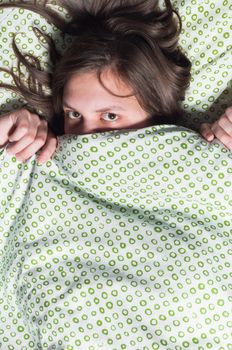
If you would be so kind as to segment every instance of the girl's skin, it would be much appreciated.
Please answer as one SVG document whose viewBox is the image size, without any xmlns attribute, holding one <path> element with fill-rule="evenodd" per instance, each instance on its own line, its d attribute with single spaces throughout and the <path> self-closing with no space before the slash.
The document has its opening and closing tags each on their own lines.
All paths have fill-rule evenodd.
<svg viewBox="0 0 232 350">
<path fill-rule="evenodd" d="M 80 73 L 72 76 L 64 87 L 63 99 L 64 121 L 64 128 L 65 134 L 89 134 L 102 131 L 107 131 L 115 129 L 136 129 L 148 127 L 154 124 L 153 120 L 145 110 L 140 105 L 135 95 L 128 97 L 121 97 L 133 93 L 130 87 L 122 81 L 111 71 L 106 69 L 103 73 L 101 78 L 105 87 L 110 90 L 112 94 L 103 87 L 98 80 L 95 72 Z M 25 161 L 40 150 L 40 154 L 36 161 L 41 164 L 51 158 L 57 146 L 57 141 L 56 137 L 48 128 L 47 122 L 36 115 L 23 108 L 0 117 L 0 147 L 7 145 L 7 153 L 14 154 L 19 161 Z M 228 148 L 232 150 L 232 107 L 226 109 L 225 113 L 215 123 L 203 123 L 200 129 L 200 133 L 206 140 L 211 141 L 216 137 Z"/>
<path fill-rule="evenodd" d="M 107 91 L 100 83 L 95 72 L 91 72 L 74 75 L 65 86 L 63 96 L 64 124 L 64 130 L 65 134 L 90 134 L 96 132 L 105 131 L 115 129 L 125 129 L 142 128 L 154 124 L 153 120 L 148 114 L 139 104 L 137 99 L 133 94 L 133 90 L 120 80 L 108 69 L 102 73 L 101 78 L 106 88 L 110 90 L 113 94 Z M 129 97 L 119 97 L 114 95 L 128 96 L 133 95 Z"/>
</svg>

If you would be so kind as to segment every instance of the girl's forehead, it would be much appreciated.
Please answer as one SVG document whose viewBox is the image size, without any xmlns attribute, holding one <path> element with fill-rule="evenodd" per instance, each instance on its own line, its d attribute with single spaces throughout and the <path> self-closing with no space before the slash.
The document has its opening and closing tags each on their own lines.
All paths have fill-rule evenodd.
<svg viewBox="0 0 232 350">
<path fill-rule="evenodd" d="M 67 89 L 76 91 L 85 89 L 86 91 L 95 90 L 95 89 L 100 90 L 104 89 L 104 90 L 112 93 L 112 95 L 123 96 L 121 97 L 128 96 L 133 96 L 133 90 L 129 84 L 127 83 L 117 74 L 110 69 L 104 69 L 98 77 L 97 71 L 91 71 L 87 72 L 75 73 L 71 75 L 66 84 L 65 87 L 67 91 Z"/>
<path fill-rule="evenodd" d="M 132 89 L 123 82 L 115 78 L 115 76 L 109 72 L 104 72 L 102 75 L 103 86 L 99 80 L 96 72 L 87 72 L 73 75 L 68 81 L 64 89 L 63 98 L 63 107 L 67 107 L 79 111 L 97 111 L 105 109 L 106 110 L 115 110 L 119 111 L 121 110 L 136 109 L 140 108 L 136 96 L 132 93 Z"/>
</svg>

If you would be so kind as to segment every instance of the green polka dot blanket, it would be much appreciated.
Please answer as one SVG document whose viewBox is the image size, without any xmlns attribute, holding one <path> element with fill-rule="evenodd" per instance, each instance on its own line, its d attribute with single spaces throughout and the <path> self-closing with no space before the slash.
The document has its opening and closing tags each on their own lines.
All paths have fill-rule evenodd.
<svg viewBox="0 0 232 350">
<path fill-rule="evenodd" d="M 59 146 L 53 159 L 42 166 L 37 166 L 35 157 L 23 165 L 3 150 L 0 156 L 0 348 L 4 350 L 50 349 L 113 350 L 158 350 L 232 350 L 232 325 L 231 244 L 232 222 L 231 176 L 232 170 L 231 153 L 216 142 L 210 145 L 188 129 L 172 126 L 157 126 L 134 131 L 110 132 L 81 136 L 64 136 L 59 138 Z M 183 125 L 197 129 L 200 122 L 216 120 L 232 102 L 231 67 L 231 3 L 226 0 L 208 1 L 185 0 L 172 2 L 179 10 L 183 23 L 180 43 L 193 63 L 191 83 L 183 105 L 184 112 Z M 16 58 L 11 46 L 13 35 L 17 32 L 16 43 L 21 51 L 38 55 L 44 68 L 49 68 L 47 47 L 37 39 L 32 29 L 34 25 L 51 35 L 60 49 L 65 49 L 69 43 L 69 38 L 62 40 L 58 30 L 38 15 L 22 9 L 0 9 L 0 67 L 17 69 Z M 25 103 L 14 92 L 0 90 L 0 114 L 20 107 Z M 10 84 L 10 76 L 0 71 L 0 80 Z M 60 6 L 57 11 L 64 12 Z"/>
<path fill-rule="evenodd" d="M 232 268 L 232 200 L 231 196 L 232 180 L 232 153 L 216 142 L 209 144 L 189 129 L 169 125 L 152 127 L 136 130 L 112 131 L 89 135 L 66 135 L 59 138 L 59 146 L 52 160 L 43 165 L 37 165 L 35 156 L 24 164 L 18 161 L 3 150 L 0 160 L 0 349 L 30 349 L 135 350 L 197 350 L 232 350 Z"/>
</svg>

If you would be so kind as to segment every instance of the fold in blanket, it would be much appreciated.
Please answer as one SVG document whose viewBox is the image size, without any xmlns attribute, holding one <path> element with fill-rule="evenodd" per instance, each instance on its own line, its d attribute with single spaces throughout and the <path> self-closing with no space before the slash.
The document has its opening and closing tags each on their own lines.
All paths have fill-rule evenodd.
<svg viewBox="0 0 232 350">
<path fill-rule="evenodd" d="M 59 146 L 52 160 L 43 165 L 37 165 L 35 156 L 24 165 L 3 150 L 0 159 L 0 342 L 2 349 L 157 349 L 228 349 L 231 342 L 231 261 L 232 205 L 231 191 L 232 169 L 232 154 L 218 143 L 209 144 L 192 131 L 185 128 L 162 125 L 137 130 L 104 132 L 97 134 L 77 136 L 66 135 L 59 138 Z"/>
</svg>

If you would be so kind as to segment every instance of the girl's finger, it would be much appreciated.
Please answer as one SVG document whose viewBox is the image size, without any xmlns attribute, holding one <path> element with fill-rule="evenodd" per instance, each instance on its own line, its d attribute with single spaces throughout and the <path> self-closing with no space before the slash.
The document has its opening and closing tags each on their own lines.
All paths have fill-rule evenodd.
<svg viewBox="0 0 232 350">
<path fill-rule="evenodd" d="M 214 138 L 214 134 L 212 130 L 211 129 L 211 124 L 207 123 L 202 123 L 200 128 L 200 132 L 203 137 L 208 141 L 212 141 Z"/>
<path fill-rule="evenodd" d="M 56 136 L 49 130 L 47 139 L 45 144 L 41 150 L 41 151 L 37 159 L 38 164 L 42 164 L 49 160 L 55 151 L 58 143 Z"/>
<path fill-rule="evenodd" d="M 1 115 L 0 118 L 0 147 L 5 147 L 8 143 L 9 142 L 8 135 L 13 126 L 14 126 L 12 118 L 10 118 L 9 114 L 5 114 L 7 115 Z"/>
<path fill-rule="evenodd" d="M 212 130 L 214 133 L 216 138 L 220 140 L 219 141 L 223 143 L 225 147 L 226 147 L 232 150 L 232 138 L 223 128 L 222 129 L 218 123 L 214 123 L 212 126 Z"/>
<path fill-rule="evenodd" d="M 8 143 L 7 148 L 7 153 L 10 154 L 17 154 L 21 152 L 22 151 L 35 140 L 37 128 L 32 129 L 29 134 L 27 127 L 23 127 L 21 130 L 21 127 L 16 130 L 18 130 L 17 133 L 15 132 L 12 137 L 10 135 L 9 139 L 10 143 Z"/>
<path fill-rule="evenodd" d="M 37 132 L 35 136 L 33 136 L 33 140 L 32 142 L 28 142 L 29 138 L 26 136 L 21 140 L 17 142 L 17 149 L 21 149 L 15 153 L 17 159 L 22 161 L 27 159 L 34 155 L 44 144 L 46 142 L 48 130 L 47 122 L 43 120 L 42 120 L 40 125 L 37 130 Z"/>
<path fill-rule="evenodd" d="M 8 138 L 10 142 L 14 142 L 18 141 L 24 137 L 28 132 L 29 130 L 28 131 L 28 126 L 26 123 L 22 125 L 16 125 L 16 126 L 13 132 Z"/>
<path fill-rule="evenodd" d="M 216 122 L 216 126 L 218 124 L 231 138 L 232 136 L 232 115 L 231 117 L 230 113 L 226 113 Z"/>
<path fill-rule="evenodd" d="M 37 132 L 37 129 L 41 122 L 40 118 L 37 114 L 33 114 L 28 111 L 24 109 L 20 109 L 20 110 L 13 112 L 15 113 L 10 113 L 8 116 L 11 121 L 14 128 L 8 136 L 9 142 L 16 142 L 20 140 L 26 136 L 24 135 L 30 135 L 30 138 L 33 140 Z"/>
<path fill-rule="evenodd" d="M 228 107 L 225 111 L 225 113 L 230 122 L 232 122 L 232 106 L 230 107 Z"/>
</svg>

